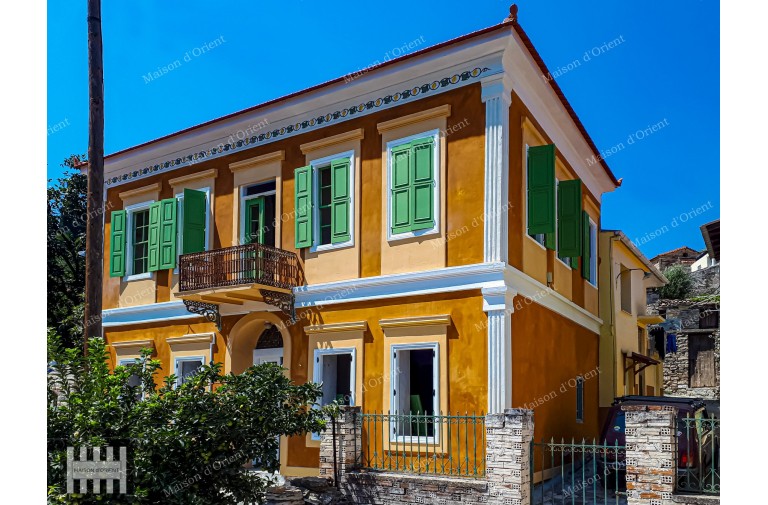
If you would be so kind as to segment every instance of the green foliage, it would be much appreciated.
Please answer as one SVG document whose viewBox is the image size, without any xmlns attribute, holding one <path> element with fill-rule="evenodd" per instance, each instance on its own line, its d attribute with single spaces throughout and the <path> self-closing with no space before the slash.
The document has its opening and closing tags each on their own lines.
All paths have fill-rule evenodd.
<svg viewBox="0 0 768 505">
<path fill-rule="evenodd" d="M 87 177 L 79 172 L 68 172 L 47 189 L 47 325 L 61 335 L 65 347 L 82 347 L 84 290 L 85 280 L 85 257 L 84 257 L 87 215 Z M 63 166 L 73 168 L 79 161 L 79 157 L 73 156 L 64 161 Z"/>
<path fill-rule="evenodd" d="M 315 384 L 294 385 L 285 375 L 282 368 L 273 364 L 255 365 L 239 375 L 222 375 L 220 363 L 206 366 L 180 386 L 176 386 L 176 376 L 166 377 L 159 387 L 154 380 L 160 368 L 160 362 L 150 359 L 150 349 L 143 350 L 141 359 L 128 366 L 118 366 L 111 374 L 107 364 L 107 352 L 101 339 L 90 339 L 88 358 L 83 358 L 79 350 L 62 348 L 58 338 L 49 331 L 49 354 L 55 361 L 48 376 L 48 503 L 156 503 L 192 505 L 249 503 L 257 500 L 271 481 L 265 474 L 245 470 L 244 466 L 256 459 L 260 467 L 271 472 L 279 469 L 278 452 L 279 436 L 321 431 L 328 408 L 311 408 L 322 390 Z M 126 446 L 128 451 L 128 495 L 66 494 L 66 446 L 73 446 L 77 455 L 80 446 L 116 447 Z M 128 380 L 133 373 L 141 378 L 142 387 L 131 387 Z"/>
<path fill-rule="evenodd" d="M 664 276 L 670 281 L 666 285 L 660 288 L 659 292 L 661 299 L 674 299 L 678 300 L 687 298 L 692 289 L 693 285 L 690 269 L 680 265 L 676 265 L 669 268 L 664 271 Z"/>
</svg>

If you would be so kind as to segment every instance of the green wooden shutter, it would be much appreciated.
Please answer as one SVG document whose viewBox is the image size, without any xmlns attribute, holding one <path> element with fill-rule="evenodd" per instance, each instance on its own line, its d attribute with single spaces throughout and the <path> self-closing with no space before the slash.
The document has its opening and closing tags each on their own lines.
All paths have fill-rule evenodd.
<svg viewBox="0 0 768 505">
<path fill-rule="evenodd" d="M 123 210 L 111 212 L 110 250 L 110 277 L 121 277 L 125 275 L 126 257 L 126 221 L 127 213 Z"/>
<path fill-rule="evenodd" d="M 396 234 L 411 231 L 411 177 L 410 173 L 411 169 L 411 142 L 392 148 L 391 153 L 391 196 L 390 194 L 391 230 L 392 234 Z"/>
<path fill-rule="evenodd" d="M 160 205 L 159 249 L 159 270 L 168 269 L 172 269 L 176 267 L 177 248 L 177 200 L 173 198 L 161 200 Z"/>
<path fill-rule="evenodd" d="M 414 140 L 411 144 L 411 157 L 410 162 L 412 166 L 411 171 L 412 178 L 411 183 L 412 188 L 411 225 L 411 231 L 433 228 L 434 224 L 434 142 L 432 138 Z"/>
<path fill-rule="evenodd" d="M 582 278 L 589 280 L 591 276 L 590 268 L 591 266 L 591 230 L 589 216 L 586 211 L 582 211 L 582 244 L 581 267 Z"/>
<path fill-rule="evenodd" d="M 577 180 L 560 181 L 557 194 L 558 200 L 557 205 L 558 223 L 558 255 L 561 257 L 579 257 L 582 253 L 582 233 L 581 229 L 582 221 L 582 197 L 581 180 Z"/>
<path fill-rule="evenodd" d="M 311 166 L 307 166 L 295 169 L 295 210 L 296 214 L 295 225 L 295 246 L 297 249 L 305 247 L 310 247 L 312 244 L 312 173 Z"/>
<path fill-rule="evenodd" d="M 148 231 L 149 235 L 148 240 L 148 271 L 157 271 L 160 267 L 160 232 L 161 210 L 161 202 L 155 202 L 150 205 L 149 212 L 149 227 Z"/>
<path fill-rule="evenodd" d="M 527 185 L 528 233 L 532 235 L 543 233 L 554 233 L 556 229 L 555 208 L 555 144 L 540 146 L 528 147 Z"/>
<path fill-rule="evenodd" d="M 350 209 L 351 201 L 350 194 L 351 190 L 349 182 L 350 158 L 335 159 L 331 163 L 331 243 L 333 244 L 346 242 L 350 240 Z"/>
<path fill-rule="evenodd" d="M 207 197 L 206 192 L 188 189 L 184 189 L 183 210 L 182 249 L 182 254 L 201 252 L 205 250 L 206 224 L 206 203 Z"/>
</svg>

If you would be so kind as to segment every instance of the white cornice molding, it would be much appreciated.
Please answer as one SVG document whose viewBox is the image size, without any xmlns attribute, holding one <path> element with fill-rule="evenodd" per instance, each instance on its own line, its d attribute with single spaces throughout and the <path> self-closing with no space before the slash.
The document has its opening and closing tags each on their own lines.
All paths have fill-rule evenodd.
<svg viewBox="0 0 768 505">
<path fill-rule="evenodd" d="M 513 303 L 514 297 L 518 294 L 516 290 L 504 284 L 481 288 L 481 292 L 483 296 L 483 311 L 487 312 L 500 310 L 512 313 L 514 312 L 514 307 Z"/>
<path fill-rule="evenodd" d="M 519 295 L 527 298 L 533 302 L 537 303 L 595 333 L 599 334 L 602 323 L 602 319 L 576 304 L 560 294 L 517 269 L 507 264 L 503 282 Z"/>
<path fill-rule="evenodd" d="M 258 156 L 229 164 L 229 169 L 233 172 L 246 169 L 253 168 L 257 166 L 278 161 L 283 161 L 285 158 L 285 150 L 280 150 L 274 152 Z"/>
<path fill-rule="evenodd" d="M 449 117 L 451 113 L 451 104 L 445 104 L 434 108 L 418 112 L 386 121 L 377 124 L 377 129 L 379 133 L 391 130 L 412 124 L 435 118 L 445 117 Z"/>
<path fill-rule="evenodd" d="M 169 346 L 173 347 L 178 345 L 193 344 L 209 344 L 213 341 L 214 337 L 214 333 L 210 332 L 208 333 L 190 334 L 177 337 L 170 337 L 165 340 Z"/>
<path fill-rule="evenodd" d="M 447 327 L 451 325 L 452 320 L 450 314 L 443 314 L 441 315 L 413 317 L 395 318 L 383 319 L 379 321 L 381 328 L 385 330 L 389 329 L 418 327 L 429 326 L 434 326 Z"/>
<path fill-rule="evenodd" d="M 144 340 L 123 341 L 117 342 L 112 342 L 110 345 L 114 348 L 120 350 L 124 349 L 145 348 L 154 348 L 154 341 L 152 340 L 146 339 Z"/>
<path fill-rule="evenodd" d="M 328 137 L 325 137 L 318 140 L 302 144 L 299 147 L 301 151 L 305 155 L 313 151 L 337 144 L 350 141 L 359 140 L 364 138 L 364 128 L 358 128 L 353 130 Z"/>
<path fill-rule="evenodd" d="M 305 286 L 294 288 L 297 308 L 315 307 L 342 303 L 446 292 L 475 289 L 480 289 L 487 284 L 503 278 L 503 265 L 499 263 L 493 264 L 484 263 L 471 265 L 452 267 L 409 273 L 394 274 Z"/>
<path fill-rule="evenodd" d="M 189 312 L 183 302 L 179 301 L 163 302 L 137 306 L 106 309 L 102 311 L 102 327 L 116 327 L 162 321 L 169 321 L 189 319 L 203 317 L 199 315 Z"/>
<path fill-rule="evenodd" d="M 156 183 L 125 191 L 119 193 L 118 195 L 121 200 L 140 195 L 152 192 L 159 192 L 161 187 L 160 181 Z"/>
<path fill-rule="evenodd" d="M 501 70 L 503 53 L 512 29 L 491 32 L 464 42 L 434 51 L 366 73 L 352 80 L 317 89 L 222 119 L 165 139 L 109 156 L 105 161 L 105 181 L 118 177 L 109 187 L 114 187 L 141 178 L 155 176 L 159 171 L 143 168 L 156 164 L 162 164 L 159 170 L 166 172 L 193 164 L 198 161 L 180 161 L 184 154 L 191 154 L 222 145 L 234 134 L 244 131 L 263 133 L 279 132 L 298 123 L 315 117 L 326 116 L 351 105 L 374 102 L 386 96 L 432 83 L 437 85 L 427 93 L 386 103 L 332 120 L 331 124 L 337 124 L 413 102 L 478 82 L 477 78 L 454 81 L 454 77 L 477 68 L 492 73 Z M 236 152 L 243 152 L 250 148 L 264 145 L 327 127 L 325 121 L 306 128 L 276 136 L 269 135 L 265 140 L 238 148 Z M 232 150 L 217 149 L 217 154 L 205 157 L 205 160 L 228 156 Z M 262 123 L 268 118 L 268 126 L 256 131 L 253 125 Z M 449 79 L 450 85 L 440 85 L 443 79 Z"/>
<path fill-rule="evenodd" d="M 339 332 L 364 332 L 368 329 L 367 321 L 359 321 L 357 322 L 322 324 L 308 326 L 304 328 L 304 332 L 307 334 L 332 333 Z"/>
<path fill-rule="evenodd" d="M 169 184 L 173 187 L 181 185 L 186 184 L 193 181 L 211 178 L 216 178 L 218 174 L 218 169 L 215 168 L 175 178 L 169 180 Z"/>
<path fill-rule="evenodd" d="M 562 154 L 599 203 L 602 194 L 616 189 L 614 184 L 599 162 L 588 166 L 587 161 L 595 154 L 585 138 L 551 86 L 546 81 L 546 76 L 541 75 L 540 69 L 517 34 L 513 33 L 503 57 L 503 66 L 507 75 L 512 76 L 513 90 Z"/>
</svg>

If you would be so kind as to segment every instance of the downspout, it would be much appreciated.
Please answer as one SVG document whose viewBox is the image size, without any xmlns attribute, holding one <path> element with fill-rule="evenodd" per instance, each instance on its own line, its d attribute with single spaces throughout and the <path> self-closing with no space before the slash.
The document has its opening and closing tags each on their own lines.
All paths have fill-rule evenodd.
<svg viewBox="0 0 768 505">
<path fill-rule="evenodd" d="M 614 233 L 614 234 L 609 241 L 609 249 L 608 254 L 610 281 L 610 296 L 609 300 L 610 304 L 610 335 L 612 339 L 613 349 L 612 355 L 613 363 L 612 371 L 614 388 L 612 394 L 616 398 L 616 385 L 618 384 L 617 361 L 617 341 L 615 323 L 615 290 L 614 273 L 613 268 L 614 264 L 612 260 L 613 256 L 612 251 L 614 241 L 619 237 Z"/>
</svg>

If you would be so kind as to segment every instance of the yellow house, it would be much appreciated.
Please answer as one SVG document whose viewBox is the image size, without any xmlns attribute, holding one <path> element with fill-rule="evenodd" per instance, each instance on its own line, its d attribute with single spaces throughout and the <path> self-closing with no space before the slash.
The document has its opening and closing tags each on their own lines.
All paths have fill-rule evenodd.
<svg viewBox="0 0 768 505">
<path fill-rule="evenodd" d="M 663 317 L 656 315 L 646 315 L 646 289 L 663 286 L 668 280 L 620 230 L 601 230 L 599 240 L 599 255 L 602 260 L 599 265 L 600 301 L 600 315 L 603 322 L 600 337 L 600 404 L 601 419 L 616 397 L 631 395 L 661 396 L 663 384 L 663 365 L 648 334 L 648 325 L 663 322 Z"/>
<path fill-rule="evenodd" d="M 324 404 L 334 400 L 362 407 L 362 411 L 501 412 L 504 408 L 527 406 L 536 410 L 536 436 L 595 436 L 598 430 L 599 300 L 597 281 L 597 243 L 602 195 L 619 185 L 554 80 L 519 23 L 512 19 L 385 63 L 352 80 L 341 78 L 109 155 L 105 164 L 106 201 L 103 329 L 115 365 L 136 358 L 141 347 L 152 347 L 165 375 L 176 374 L 179 382 L 208 361 L 223 362 L 225 372 L 240 373 L 254 363 L 282 363 L 292 381 L 322 383 Z M 288 475 L 318 475 L 319 441 L 311 435 L 281 441 L 281 470 Z"/>
</svg>

